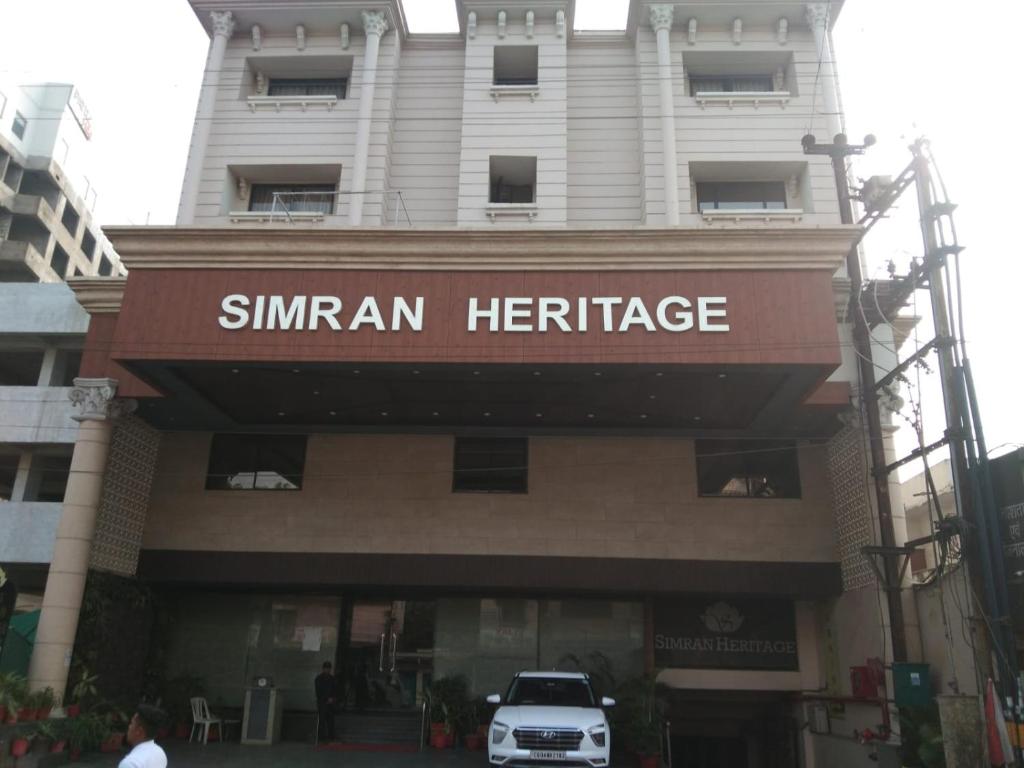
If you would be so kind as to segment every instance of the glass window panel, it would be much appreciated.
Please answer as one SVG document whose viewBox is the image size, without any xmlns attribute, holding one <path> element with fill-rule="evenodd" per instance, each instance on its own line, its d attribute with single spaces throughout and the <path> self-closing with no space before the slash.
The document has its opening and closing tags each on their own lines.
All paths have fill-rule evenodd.
<svg viewBox="0 0 1024 768">
<path fill-rule="evenodd" d="M 0 353 L 0 386 L 36 386 L 39 382 L 39 377 L 44 355 L 43 350 L 24 350 L 2 349 Z"/>
<path fill-rule="evenodd" d="M 217 434 L 212 438 L 206 485 L 207 490 L 234 490 L 247 489 L 270 490 L 301 490 L 306 446 L 306 435 L 259 435 Z"/>
<path fill-rule="evenodd" d="M 25 501 L 52 502 L 59 502 L 63 501 L 70 470 L 71 455 L 34 455 L 31 462 L 25 497 Z"/>
<path fill-rule="evenodd" d="M 570 599 L 566 600 L 548 600 L 540 602 L 540 623 L 539 669 L 578 670 L 591 673 L 596 695 L 609 695 L 615 684 L 643 673 L 644 629 L 643 603 L 637 602 L 592 599 Z"/>
<path fill-rule="evenodd" d="M 784 182 L 699 182 L 697 186 L 698 211 L 716 210 L 784 209 L 787 204 Z"/>
<path fill-rule="evenodd" d="M 277 95 L 284 96 L 310 96 L 329 95 L 341 99 L 345 99 L 347 80 L 338 78 L 320 78 L 294 79 L 272 78 L 269 83 L 267 94 L 271 96 Z"/>
<path fill-rule="evenodd" d="M 315 710 L 313 682 L 324 661 L 335 661 L 341 601 L 334 597 L 203 593 L 182 592 L 167 597 L 167 678 L 186 674 L 202 678 L 210 705 L 242 706 L 245 689 L 255 676 L 269 676 L 281 691 L 288 709 Z"/>
<path fill-rule="evenodd" d="M 453 491 L 503 492 L 522 493 L 527 492 L 528 460 L 528 442 L 526 438 L 499 439 L 483 438 L 456 438 L 453 480 Z"/>
<path fill-rule="evenodd" d="M 308 212 L 328 214 L 333 212 L 336 187 L 330 184 L 253 184 L 250 191 L 249 210 L 256 212 L 284 211 L 304 213 Z"/>
<path fill-rule="evenodd" d="M 801 498 L 797 451 L 794 443 L 787 441 L 750 440 L 746 441 L 712 440 L 697 440 L 698 491 L 701 496 L 736 496 L 760 498 Z"/>
<path fill-rule="evenodd" d="M 773 81 L 771 77 L 765 76 L 744 76 L 732 78 L 732 86 L 731 90 L 742 92 L 769 92 L 773 91 Z"/>
<path fill-rule="evenodd" d="M 0 454 L 0 502 L 10 501 L 19 462 L 19 454 Z"/>
</svg>

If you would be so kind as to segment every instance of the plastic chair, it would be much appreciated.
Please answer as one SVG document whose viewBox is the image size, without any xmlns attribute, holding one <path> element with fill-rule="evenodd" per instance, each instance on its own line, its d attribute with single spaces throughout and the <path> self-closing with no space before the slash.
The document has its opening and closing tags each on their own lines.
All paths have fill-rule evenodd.
<svg viewBox="0 0 1024 768">
<path fill-rule="evenodd" d="M 208 744 L 210 725 L 216 725 L 219 739 L 223 742 L 224 736 L 222 719 L 211 716 L 206 699 L 202 697 L 194 697 L 190 699 L 193 722 L 192 730 L 189 738 L 190 742 L 202 732 L 202 744 Z"/>
</svg>

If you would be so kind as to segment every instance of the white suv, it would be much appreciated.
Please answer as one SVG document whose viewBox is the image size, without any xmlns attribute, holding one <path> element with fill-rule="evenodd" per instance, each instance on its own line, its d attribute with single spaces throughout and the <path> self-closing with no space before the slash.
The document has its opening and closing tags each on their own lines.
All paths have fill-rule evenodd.
<svg viewBox="0 0 1024 768">
<path fill-rule="evenodd" d="M 597 702 L 588 675 L 582 673 L 542 672 L 520 672 L 513 679 L 504 700 L 497 694 L 486 697 L 489 703 L 502 704 L 494 715 L 488 734 L 489 764 L 508 767 L 545 765 L 608 768 L 611 743 L 608 722 L 602 707 L 614 706 L 614 700 L 606 697 Z"/>
</svg>

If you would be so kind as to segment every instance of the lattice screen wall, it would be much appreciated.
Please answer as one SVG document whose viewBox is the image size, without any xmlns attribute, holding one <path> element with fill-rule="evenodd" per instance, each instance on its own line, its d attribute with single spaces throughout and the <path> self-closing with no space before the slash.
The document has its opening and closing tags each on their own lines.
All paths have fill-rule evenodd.
<svg viewBox="0 0 1024 768">
<path fill-rule="evenodd" d="M 104 480 L 90 564 L 92 568 L 132 577 L 136 571 L 161 435 L 140 419 L 130 416 L 116 422 L 112 437 L 107 471 Z"/>
<path fill-rule="evenodd" d="M 847 426 L 833 437 L 828 446 L 828 463 L 833 506 L 844 589 L 849 590 L 873 584 L 875 578 L 867 561 L 860 553 L 860 548 L 873 543 L 872 513 L 869 494 L 868 458 L 862 430 L 858 425 Z"/>
</svg>

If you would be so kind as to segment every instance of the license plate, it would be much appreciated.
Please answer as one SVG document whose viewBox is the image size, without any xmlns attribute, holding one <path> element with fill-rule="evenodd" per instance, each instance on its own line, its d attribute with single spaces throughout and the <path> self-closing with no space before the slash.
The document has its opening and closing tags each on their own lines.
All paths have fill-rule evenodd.
<svg viewBox="0 0 1024 768">
<path fill-rule="evenodd" d="M 530 760 L 566 760 L 566 752 L 562 751 L 530 751 Z"/>
</svg>

